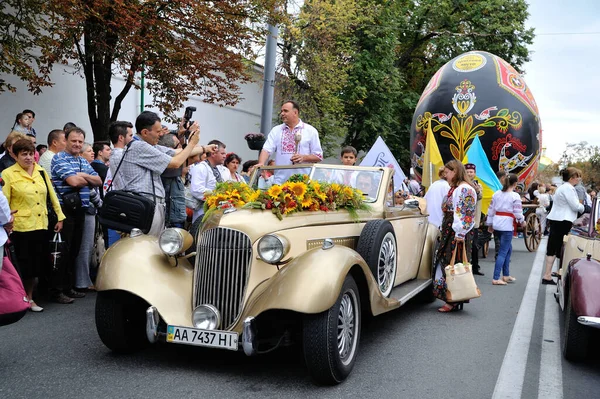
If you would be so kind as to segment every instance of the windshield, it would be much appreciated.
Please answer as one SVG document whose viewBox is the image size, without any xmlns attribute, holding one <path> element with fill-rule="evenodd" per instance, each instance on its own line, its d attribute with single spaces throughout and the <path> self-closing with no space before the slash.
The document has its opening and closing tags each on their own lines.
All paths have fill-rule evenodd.
<svg viewBox="0 0 600 399">
<path fill-rule="evenodd" d="M 329 184 L 334 183 L 347 185 L 357 189 L 363 192 L 365 202 L 375 202 L 383 174 L 382 170 L 371 171 L 369 170 L 354 170 L 345 168 L 325 167 L 317 166 L 313 168 L 296 168 L 274 169 L 271 167 L 261 167 L 259 171 L 259 177 L 253 181 L 252 187 L 255 189 L 260 189 L 264 190 L 269 188 L 274 184 L 282 184 L 291 176 L 295 174 L 304 174 L 309 175 L 310 180 Z"/>
</svg>

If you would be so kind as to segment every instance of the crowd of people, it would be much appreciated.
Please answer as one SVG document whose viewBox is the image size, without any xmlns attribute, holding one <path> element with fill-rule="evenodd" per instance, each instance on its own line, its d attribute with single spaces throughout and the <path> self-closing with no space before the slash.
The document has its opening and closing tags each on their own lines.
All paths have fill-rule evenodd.
<svg viewBox="0 0 600 399">
<path fill-rule="evenodd" d="M 563 182 L 560 186 L 538 182 L 532 183 L 525 192 L 521 186 L 517 175 L 500 171 L 496 174 L 502 185 L 502 189 L 494 193 L 485 216 L 482 212 L 482 188 L 476 178 L 476 167 L 473 163 L 464 165 L 454 159 L 438 170 L 439 180 L 433 182 L 424 195 L 430 222 L 440 228 L 441 238 L 435 255 L 436 273 L 436 280 L 444 278 L 444 269 L 448 265 L 457 246 L 464 245 L 468 259 L 462 259 L 458 250 L 458 258 L 472 265 L 473 274 L 484 276 L 480 268 L 478 255 L 483 245 L 483 241 L 491 239 L 492 233 L 495 243 L 495 262 L 492 284 L 501 286 L 516 282 L 516 278 L 510 275 L 510 264 L 512 252 L 512 241 L 514 237 L 523 237 L 517 231 L 519 226 L 524 229 L 526 225 L 523 208 L 524 204 L 534 205 L 535 212 L 540 221 L 542 234 L 548 237 L 544 274 L 541 283 L 556 285 L 555 275 L 552 270 L 556 257 L 560 255 L 564 239 L 573 225 L 584 225 L 589 222 L 592 203 L 596 196 L 596 191 L 583 185 L 581 171 L 571 166 L 560 171 Z M 413 176 L 407 182 L 407 190 L 395 193 L 396 201 L 403 202 L 408 195 L 421 196 L 425 190 Z M 457 309 L 461 303 L 447 303 L 438 311 L 449 312 Z M 445 301 L 444 290 L 436 290 L 437 297 Z"/>
<path fill-rule="evenodd" d="M 198 123 L 187 124 L 183 120 L 177 130 L 169 131 L 157 114 L 145 110 L 136 119 L 135 124 L 128 121 L 113 121 L 108 130 L 109 142 L 87 142 L 85 131 L 70 121 L 60 129 L 52 129 L 47 136 L 47 145 L 35 146 L 38 135 L 33 126 L 36 113 L 27 109 L 17 115 L 12 129 L 1 149 L 0 172 L 3 182 L 0 205 L 0 245 L 9 244 L 15 251 L 6 251 L 19 271 L 32 312 L 44 311 L 35 300 L 41 297 L 60 304 L 70 304 L 94 288 L 93 252 L 100 246 L 106 248 L 122 237 L 120 232 L 99 226 L 97 215 L 107 191 L 126 189 L 151 199 L 155 208 L 151 227 L 148 233 L 157 236 L 165 227 L 182 227 L 197 229 L 202 219 L 204 197 L 215 188 L 217 183 L 226 181 L 247 182 L 255 167 L 262 166 L 271 157 L 279 164 L 304 163 L 322 161 L 322 151 L 316 129 L 300 120 L 298 103 L 287 101 L 281 107 L 282 124 L 274 127 L 258 159 L 245 162 L 234 152 L 227 152 L 225 143 L 215 139 L 204 145 L 199 145 L 200 133 Z M 285 178 L 264 170 L 260 177 L 263 185 L 273 184 L 275 178 Z M 187 206 L 186 191 L 196 200 L 192 210 Z"/>
<path fill-rule="evenodd" d="M 127 189 L 151 199 L 155 207 L 149 234 L 158 236 L 165 227 L 184 227 L 195 233 L 200 225 L 204 211 L 203 203 L 207 195 L 222 181 L 247 182 L 254 169 L 267 164 L 288 165 L 322 162 L 323 154 L 317 130 L 299 118 L 300 107 L 295 101 L 287 101 L 281 106 L 280 116 L 283 123 L 272 129 L 257 159 L 244 162 L 235 152 L 227 152 L 226 144 L 216 139 L 199 146 L 200 130 L 197 123 L 187 124 L 183 120 L 177 130 L 169 131 L 156 113 L 143 111 L 134 122 L 114 121 L 108 131 L 110 142 L 86 142 L 86 132 L 69 121 L 62 129 L 53 129 L 47 135 L 47 145 L 36 145 L 37 131 L 32 127 L 36 114 L 28 109 L 17 115 L 13 128 L 4 143 L 0 166 L 3 187 L 0 199 L 0 245 L 4 245 L 10 236 L 10 243 L 14 248 L 12 261 L 18 266 L 32 311 L 39 312 L 44 309 L 35 302 L 36 293 L 45 293 L 50 301 L 67 305 L 94 288 L 93 252 L 100 246 L 106 248 L 121 238 L 121 233 L 99 226 L 97 215 L 107 191 Z M 494 193 L 486 216 L 482 212 L 483 189 L 477 180 L 475 165 L 452 160 L 439 169 L 438 178 L 426 191 L 413 176 L 405 182 L 405 189 L 394 193 L 395 204 L 400 205 L 410 196 L 425 196 L 430 222 L 440 229 L 441 236 L 435 255 L 436 279 L 442 278 L 455 253 L 458 259 L 472 264 L 473 273 L 482 276 L 478 255 L 482 241 L 494 234 L 496 258 L 492 285 L 504 285 L 517 281 L 510 273 L 512 242 L 518 224 L 524 225 L 523 203 L 537 204 L 536 212 L 545 235 L 549 235 L 546 263 L 542 284 L 554 284 L 552 266 L 562 244 L 563 237 L 590 207 L 596 192 L 581 185 L 581 171 L 569 167 L 562 172 L 564 183 L 560 187 L 535 182 L 523 193 L 516 175 L 499 172 L 502 189 Z M 335 180 L 357 188 L 369 196 L 376 186 L 369 174 L 341 171 Z M 294 169 L 270 171 L 262 169 L 258 182 L 258 188 L 268 188 L 271 184 L 285 182 Z M 342 165 L 355 165 L 358 153 L 353 147 L 344 147 L 339 155 Z M 439 312 L 454 311 L 460 304 L 446 302 Z M 458 247 L 463 247 L 468 259 L 463 259 Z M 445 301 L 444 291 L 440 290 L 437 297 Z"/>
</svg>

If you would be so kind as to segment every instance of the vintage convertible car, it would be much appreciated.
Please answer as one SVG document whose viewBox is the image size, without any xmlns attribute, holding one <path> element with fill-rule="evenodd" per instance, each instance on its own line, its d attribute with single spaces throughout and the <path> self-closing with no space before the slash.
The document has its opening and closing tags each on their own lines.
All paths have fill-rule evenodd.
<svg viewBox="0 0 600 399">
<path fill-rule="evenodd" d="M 566 237 L 558 277 L 557 293 L 555 295 L 564 313 L 564 327 L 563 354 L 567 360 L 583 360 L 588 354 L 591 335 L 596 331 L 592 329 L 600 329 L 600 207 L 597 199 L 593 203 L 592 212 L 575 222 L 573 228 Z"/>
<path fill-rule="evenodd" d="M 281 179 L 296 173 L 307 173 L 312 181 L 334 182 L 348 175 L 352 186 L 361 188 L 369 209 L 324 211 L 320 210 L 291 213 L 280 218 L 269 210 L 232 208 L 216 211 L 206 218 L 195 240 L 183 229 L 166 229 L 159 238 L 142 234 L 134 229 L 130 236 L 115 243 L 104 255 L 97 278 L 96 327 L 102 342 L 113 351 L 132 351 L 158 341 L 243 351 L 248 357 L 296 342 L 302 342 L 306 364 L 312 377 L 319 383 L 334 384 L 343 381 L 352 369 L 358 353 L 363 317 L 381 314 L 400 307 L 413 297 L 432 301 L 432 255 L 439 231 L 428 223 L 424 199 L 410 199 L 395 207 L 393 199 L 393 169 L 373 167 L 350 167 L 331 165 L 303 165 L 263 168 Z M 257 186 L 261 172 L 256 171 L 250 185 Z"/>
</svg>

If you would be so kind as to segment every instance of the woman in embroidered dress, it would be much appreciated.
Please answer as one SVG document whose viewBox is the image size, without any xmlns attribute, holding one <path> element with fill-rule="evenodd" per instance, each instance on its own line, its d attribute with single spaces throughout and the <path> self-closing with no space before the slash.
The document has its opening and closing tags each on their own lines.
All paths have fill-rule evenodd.
<svg viewBox="0 0 600 399">
<path fill-rule="evenodd" d="M 449 265 L 456 245 L 461 242 L 464 246 L 468 257 L 471 253 L 472 241 L 472 235 L 468 234 L 474 227 L 477 194 L 467 175 L 464 167 L 458 160 L 452 160 L 445 164 L 444 175 L 450 186 L 450 190 L 442 203 L 442 210 L 444 215 L 441 228 L 441 236 L 439 245 L 436 255 L 436 271 L 435 280 L 440 279 L 444 274 L 445 267 Z M 458 308 L 459 303 L 447 303 L 441 308 L 437 310 L 441 312 L 449 312 Z M 462 259 L 462 250 L 458 250 L 455 262 L 467 262 L 469 259 Z M 438 298 L 445 300 L 445 289 L 437 293 Z"/>
<path fill-rule="evenodd" d="M 523 228 L 525 225 L 525 220 L 522 209 L 522 204 L 520 196 L 514 191 L 518 183 L 518 176 L 514 174 L 509 174 L 504 181 L 502 189 L 494 193 L 488 211 L 486 223 L 489 226 L 488 231 L 499 237 L 499 243 L 498 256 L 496 259 L 492 283 L 494 285 L 504 285 L 516 281 L 515 277 L 510 276 L 509 268 L 512 251 L 512 241 L 514 229 L 514 223 L 520 223 Z M 504 276 L 500 279 L 500 273 Z"/>
<path fill-rule="evenodd" d="M 239 182 L 245 182 L 245 180 L 237 171 L 242 161 L 242 159 L 236 154 L 232 152 L 227 154 L 224 161 L 224 165 L 230 172 L 230 177 L 231 175 L 230 181 Z"/>
</svg>

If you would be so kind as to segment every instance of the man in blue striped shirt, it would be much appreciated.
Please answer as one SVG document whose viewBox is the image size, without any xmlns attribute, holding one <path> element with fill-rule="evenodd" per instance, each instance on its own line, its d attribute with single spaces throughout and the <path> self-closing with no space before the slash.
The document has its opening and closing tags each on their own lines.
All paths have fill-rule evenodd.
<svg viewBox="0 0 600 399">
<path fill-rule="evenodd" d="M 90 207 L 90 187 L 98 187 L 102 185 L 102 180 L 86 160 L 79 156 L 85 139 L 85 132 L 79 128 L 73 128 L 65 133 L 66 141 L 65 151 L 56 154 L 51 163 L 52 178 L 63 212 L 66 216 L 63 226 L 62 235 L 63 240 L 67 242 L 68 248 L 68 255 L 53 273 L 50 285 L 50 296 L 55 302 L 64 304 L 73 302 L 73 298 L 80 298 L 86 295 L 82 292 L 78 292 L 73 289 L 75 260 L 78 254 L 81 243 L 86 208 Z"/>
</svg>

